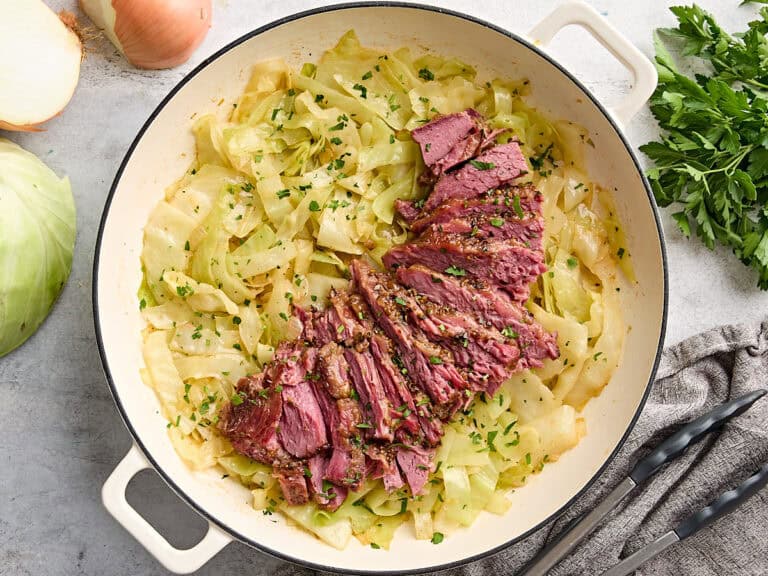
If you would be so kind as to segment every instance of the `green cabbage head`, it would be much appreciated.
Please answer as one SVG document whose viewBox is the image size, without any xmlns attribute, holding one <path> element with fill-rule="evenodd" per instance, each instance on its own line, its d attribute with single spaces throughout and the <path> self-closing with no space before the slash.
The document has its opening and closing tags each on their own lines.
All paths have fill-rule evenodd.
<svg viewBox="0 0 768 576">
<path fill-rule="evenodd" d="M 17 348 L 33 334 L 46 317 L 65 284 L 71 270 L 76 230 L 75 206 L 68 178 L 61 179 L 37 157 L 10 141 L 0 138 L 0 357 Z"/>
</svg>

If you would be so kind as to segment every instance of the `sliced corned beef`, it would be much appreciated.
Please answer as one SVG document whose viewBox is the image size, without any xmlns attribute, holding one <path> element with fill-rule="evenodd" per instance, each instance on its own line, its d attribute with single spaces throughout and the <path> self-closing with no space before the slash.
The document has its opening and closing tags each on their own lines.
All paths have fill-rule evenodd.
<svg viewBox="0 0 768 576">
<path fill-rule="evenodd" d="M 463 235 L 441 232 L 433 226 L 422 235 L 417 241 L 392 247 L 383 257 L 384 264 L 391 270 L 404 266 L 420 264 L 439 272 L 485 279 L 505 290 L 518 302 L 524 302 L 528 298 L 530 291 L 529 284 L 546 270 L 543 254 L 539 251 L 533 250 L 517 243 L 467 237 Z"/>
<path fill-rule="evenodd" d="M 321 411 L 325 417 L 326 431 L 331 440 L 330 456 L 323 478 L 328 480 L 340 486 L 345 486 L 355 490 L 363 479 L 364 465 L 364 458 L 361 448 L 362 443 L 361 430 L 356 426 L 362 422 L 362 417 L 358 403 L 350 397 L 338 398 L 332 397 L 325 382 L 325 377 L 322 369 L 318 369 L 310 380 L 315 388 L 315 392 Z"/>
<path fill-rule="evenodd" d="M 332 398 L 344 398 L 349 397 L 351 391 L 348 372 L 349 368 L 343 354 L 343 350 L 334 342 L 329 342 L 321 347 L 318 352 L 318 360 L 316 373 L 321 376 L 320 381 L 326 389 Z"/>
<path fill-rule="evenodd" d="M 516 342 L 512 339 L 507 339 L 495 328 L 483 326 L 471 316 L 457 313 L 444 306 L 439 306 L 426 300 L 420 304 L 415 292 L 402 290 L 399 294 L 399 304 L 406 312 L 410 323 L 417 328 L 431 341 L 444 347 L 451 352 L 453 362 L 464 369 L 467 379 L 472 385 L 472 390 L 492 392 L 513 373 L 520 369 L 518 365 L 520 351 Z M 432 359 L 435 364 L 441 359 Z"/>
<path fill-rule="evenodd" d="M 429 473 L 433 470 L 432 461 L 434 450 L 430 449 L 425 449 L 418 446 L 399 447 L 396 454 L 397 463 L 413 495 L 420 495 L 428 479 Z"/>
<path fill-rule="evenodd" d="M 424 162 L 434 175 L 439 175 L 457 164 L 470 158 L 476 153 L 485 136 L 483 119 L 476 111 L 469 109 L 462 112 L 442 116 L 412 131 L 410 136 L 419 144 Z"/>
<path fill-rule="evenodd" d="M 510 376 L 524 367 L 519 362 L 521 354 L 516 340 L 504 336 L 498 330 L 480 325 L 473 317 L 430 304 L 425 303 L 424 311 L 437 328 L 436 332 L 431 333 L 430 337 L 439 342 L 452 352 L 456 364 L 465 368 L 469 379 L 475 391 L 485 391 L 491 394 Z"/>
<path fill-rule="evenodd" d="M 298 319 L 302 326 L 301 339 L 307 342 L 311 342 L 315 340 L 312 311 L 298 306 L 293 309 L 293 316 Z"/>
<path fill-rule="evenodd" d="M 322 508 L 332 512 L 339 508 L 344 501 L 348 492 L 347 487 L 335 485 L 326 479 L 326 472 L 329 460 L 325 454 L 318 454 L 307 460 L 307 469 L 304 476 L 308 476 L 307 482 L 314 501 Z"/>
<path fill-rule="evenodd" d="M 418 219 L 421 214 L 420 208 L 419 208 L 411 201 L 401 199 L 397 199 L 394 204 L 396 212 L 400 214 L 405 221 L 410 223 Z"/>
<path fill-rule="evenodd" d="M 362 416 L 357 402 L 349 398 L 337 400 L 336 405 L 338 417 L 332 432 L 333 444 L 334 448 L 326 472 L 326 478 L 337 485 L 347 486 L 352 490 L 356 490 L 364 479 L 365 461 L 362 449 L 363 444 L 360 429 L 356 426 L 362 422 Z"/>
<path fill-rule="evenodd" d="M 348 346 L 353 346 L 357 344 L 362 344 L 365 348 L 365 344 L 370 337 L 372 332 L 372 326 L 370 322 L 362 322 L 358 315 L 351 305 L 351 299 L 348 291 L 340 292 L 332 290 L 329 298 L 330 304 L 334 311 L 338 322 L 336 326 L 337 341 L 342 341 Z"/>
<path fill-rule="evenodd" d="M 544 358 L 556 359 L 559 354 L 555 336 L 546 332 L 542 327 L 522 305 L 514 301 L 505 293 L 482 282 L 472 282 L 436 272 L 424 266 L 417 265 L 397 268 L 397 278 L 402 284 L 411 288 L 433 302 L 470 315 L 482 322 L 517 339 L 527 367 L 539 367 Z"/>
<path fill-rule="evenodd" d="M 401 441 L 423 435 L 429 445 L 436 445 L 442 435 L 442 423 L 432 412 L 432 406 L 427 396 L 406 376 L 407 370 L 394 364 L 396 354 L 395 347 L 390 339 L 375 328 L 374 315 L 360 294 L 350 293 L 348 297 L 348 304 L 358 321 L 365 326 L 369 346 L 375 360 L 380 379 L 391 404 L 395 409 L 393 424 L 397 438 Z"/>
<path fill-rule="evenodd" d="M 300 462 L 291 462 L 287 464 L 277 464 L 273 466 L 273 474 L 278 480 L 284 497 L 287 503 L 291 505 L 301 505 L 306 504 L 309 500 L 309 495 L 306 480 L 304 473 L 304 465 Z"/>
<path fill-rule="evenodd" d="M 415 403 L 402 375 L 391 359 L 393 354 L 391 343 L 385 336 L 377 334 L 372 337 L 370 342 L 371 352 L 378 370 L 381 383 L 393 409 L 394 419 L 393 428 L 403 428 L 411 434 L 419 434 L 420 428 Z"/>
<path fill-rule="evenodd" d="M 312 324 L 313 328 L 312 334 L 314 344 L 321 346 L 327 343 L 341 341 L 339 330 L 339 326 L 341 322 L 333 307 L 328 307 L 322 310 L 315 310 L 312 316 L 313 320 Z"/>
<path fill-rule="evenodd" d="M 470 199 L 478 196 L 490 190 L 512 181 L 527 171 L 526 161 L 517 142 L 511 142 L 489 149 L 455 171 L 443 174 L 437 182 L 424 204 L 423 213 L 428 213 L 447 201 L 453 199 Z"/>
<path fill-rule="evenodd" d="M 281 378 L 277 381 L 276 386 L 282 386 L 282 394 L 283 406 L 278 435 L 279 440 L 287 452 L 297 458 L 306 458 L 313 455 L 327 445 L 326 425 L 324 416 L 318 403 L 313 387 L 307 377 L 313 373 L 317 351 L 312 348 L 306 348 L 302 353 L 301 364 L 304 369 L 304 375 L 300 381 L 289 381 Z"/>
<path fill-rule="evenodd" d="M 404 482 L 397 465 L 393 449 L 389 447 L 383 447 L 370 445 L 365 448 L 365 454 L 367 458 L 366 474 L 372 478 L 381 478 L 387 491 L 393 491 L 403 487 Z"/>
<path fill-rule="evenodd" d="M 354 260 L 351 265 L 352 276 L 355 287 L 367 302 L 380 326 L 393 342 L 410 379 L 429 394 L 437 408 L 450 413 L 458 407 L 459 394 L 456 388 L 463 389 L 469 386 L 451 363 L 445 350 L 432 344 L 409 325 L 403 310 L 397 302 L 398 291 L 389 275 L 376 272 L 370 265 L 360 260 Z"/>
<path fill-rule="evenodd" d="M 218 427 L 238 452 L 260 462 L 271 465 L 277 459 L 290 459 L 279 442 L 277 436 L 277 431 L 282 413 L 282 395 L 272 389 L 266 371 L 254 376 L 240 380 L 237 386 L 237 391 L 242 401 L 237 405 L 230 403 L 220 413 Z"/>
<path fill-rule="evenodd" d="M 544 225 L 543 219 L 540 214 L 542 197 L 531 185 L 516 187 L 507 187 L 492 191 L 479 197 L 469 200 L 451 200 L 443 204 L 432 212 L 411 223 L 411 230 L 418 234 L 432 226 L 447 225 L 452 222 L 459 222 L 464 224 L 463 228 L 473 236 L 503 240 L 515 240 L 535 250 L 541 250 Z"/>
<path fill-rule="evenodd" d="M 380 440 L 393 441 L 392 417 L 393 407 L 387 396 L 374 360 L 369 350 L 362 352 L 352 349 L 345 349 L 345 358 L 350 368 L 349 372 L 353 385 L 356 390 L 367 421 L 359 425 L 359 427 L 367 426 L 372 437 Z"/>
</svg>

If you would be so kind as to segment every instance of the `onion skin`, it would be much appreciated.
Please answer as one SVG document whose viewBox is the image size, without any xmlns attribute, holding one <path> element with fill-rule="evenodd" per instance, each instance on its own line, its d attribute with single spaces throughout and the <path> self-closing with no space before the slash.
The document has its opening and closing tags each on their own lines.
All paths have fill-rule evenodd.
<svg viewBox="0 0 768 576">
<path fill-rule="evenodd" d="M 111 0 L 116 14 L 114 33 L 121 43 L 120 47 L 128 60 L 136 67 L 147 69 L 161 69 L 174 67 L 186 62 L 205 37 L 211 24 L 212 0 Z"/>
<path fill-rule="evenodd" d="M 40 132 L 44 130 L 38 126 L 51 118 L 44 120 L 37 124 L 30 124 L 20 125 L 8 123 L 4 121 L 0 120 L 0 130 L 14 131 L 25 132 Z"/>
</svg>

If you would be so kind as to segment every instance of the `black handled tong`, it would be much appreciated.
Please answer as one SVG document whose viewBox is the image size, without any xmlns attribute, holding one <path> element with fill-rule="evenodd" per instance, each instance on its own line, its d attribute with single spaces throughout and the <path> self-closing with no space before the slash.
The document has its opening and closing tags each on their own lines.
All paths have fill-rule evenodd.
<svg viewBox="0 0 768 576">
<path fill-rule="evenodd" d="M 637 463 L 629 474 L 600 504 L 569 527 L 553 542 L 546 547 L 523 571 L 523 576 L 545 576 L 551 568 L 571 552 L 578 543 L 592 532 L 602 519 L 625 497 L 638 486 L 660 470 L 663 466 L 681 455 L 687 448 L 703 439 L 708 434 L 718 429 L 729 420 L 745 412 L 760 398 L 766 394 L 766 390 L 757 390 L 721 405 L 686 424 Z M 604 576 L 623 576 L 632 572 L 641 564 L 676 542 L 685 538 L 732 511 L 768 483 L 768 463 L 756 473 L 735 489 L 724 493 L 709 505 L 686 520 L 677 527 L 607 571 Z"/>
</svg>

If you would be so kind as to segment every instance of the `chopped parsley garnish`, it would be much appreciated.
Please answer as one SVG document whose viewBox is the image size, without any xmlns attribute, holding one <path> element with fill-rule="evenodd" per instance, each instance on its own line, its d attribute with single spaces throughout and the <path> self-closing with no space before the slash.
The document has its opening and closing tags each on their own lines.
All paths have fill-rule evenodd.
<svg viewBox="0 0 768 576">
<path fill-rule="evenodd" d="M 317 94 L 315 97 L 315 102 L 318 103 L 322 102 L 324 99 L 324 95 L 322 94 Z"/>
<path fill-rule="evenodd" d="M 241 323 L 242 321 L 240 317 L 238 316 L 234 316 L 232 319 L 232 323 L 236 325 L 242 324 Z"/>
<path fill-rule="evenodd" d="M 342 121 L 329 128 L 329 131 L 339 131 L 344 129 L 346 125 L 346 123 Z"/>
<path fill-rule="evenodd" d="M 404 299 L 400 297 L 397 297 L 394 299 L 397 304 L 401 306 L 407 306 L 407 303 Z"/>
<path fill-rule="evenodd" d="M 566 262 L 568 267 L 568 268 L 573 269 L 577 267 L 578 265 L 578 261 L 577 259 L 573 257 L 569 257 Z"/>
<path fill-rule="evenodd" d="M 278 199 L 283 199 L 290 196 L 290 190 L 286 189 L 276 191 L 276 195 Z"/>
<path fill-rule="evenodd" d="M 506 337 L 512 339 L 517 339 L 519 336 L 519 334 L 509 326 L 507 326 L 500 332 Z"/>
<path fill-rule="evenodd" d="M 531 455 L 529 451 L 525 456 L 526 465 L 530 465 L 531 463 Z"/>
<path fill-rule="evenodd" d="M 430 364 L 436 365 L 440 365 L 444 363 L 443 362 L 441 358 L 437 356 L 430 356 L 429 360 Z"/>
<path fill-rule="evenodd" d="M 444 538 L 444 534 L 440 532 L 434 532 L 431 541 L 434 544 L 439 544 L 443 542 Z"/>
<path fill-rule="evenodd" d="M 139 309 L 142 310 L 146 308 L 147 304 L 146 300 L 143 297 L 140 301 L 139 305 Z"/>
<path fill-rule="evenodd" d="M 419 77 L 424 80 L 427 81 L 431 81 L 435 78 L 433 73 L 429 68 L 425 67 L 421 69 L 420 69 L 418 73 Z"/>
<path fill-rule="evenodd" d="M 371 542 L 370 545 L 371 548 L 374 549 L 379 549 L 381 548 L 377 543 L 373 542 Z"/>
<path fill-rule="evenodd" d="M 520 197 L 516 195 L 513 200 L 513 207 L 518 219 L 522 219 L 524 217 L 524 213 L 521 204 Z"/>
<path fill-rule="evenodd" d="M 367 71 L 361 78 L 363 80 L 367 80 L 372 78 L 372 73 L 371 71 Z"/>
<path fill-rule="evenodd" d="M 425 146 L 425 151 L 428 152 L 431 150 L 432 143 L 426 143 Z"/>
<path fill-rule="evenodd" d="M 487 435 L 487 444 L 491 452 L 496 452 L 496 449 L 493 443 L 499 431 L 495 430 L 493 431 L 489 431 Z"/>
<path fill-rule="evenodd" d="M 389 138 L 389 142 L 390 144 L 394 144 L 395 142 L 395 136 L 392 134 L 390 134 Z"/>
<path fill-rule="evenodd" d="M 312 212 L 318 212 L 322 209 L 321 208 L 318 202 L 314 200 L 311 200 L 309 204 L 309 210 Z"/>
<path fill-rule="evenodd" d="M 504 219 L 497 217 L 495 217 L 490 219 L 490 221 L 491 225 L 495 227 L 499 227 L 503 226 L 504 222 Z"/>
<path fill-rule="evenodd" d="M 502 434 L 505 436 L 508 435 L 512 428 L 516 425 L 517 421 L 518 420 L 513 420 L 515 421 L 510 422 L 504 429 Z"/>
<path fill-rule="evenodd" d="M 337 137 L 334 137 L 330 139 L 331 143 L 335 145 L 341 145 L 342 143 L 342 142 L 341 138 Z"/>
<path fill-rule="evenodd" d="M 453 265 L 452 265 L 447 268 L 443 271 L 447 274 L 452 275 L 457 277 L 461 277 L 466 276 L 466 270 L 457 267 Z"/>
<path fill-rule="evenodd" d="M 618 249 L 617 254 L 618 258 L 621 259 L 622 259 L 625 253 L 625 249 L 622 247 Z"/>
<path fill-rule="evenodd" d="M 353 89 L 359 91 L 360 93 L 361 98 L 366 99 L 367 99 L 367 89 L 364 85 L 357 83 L 353 85 Z"/>
<path fill-rule="evenodd" d="M 540 154 L 534 157 L 529 158 L 531 165 L 535 170 L 540 170 L 543 166 L 545 160 L 549 160 L 552 163 L 554 163 L 550 155 L 553 145 L 551 142 L 544 151 Z"/>
<path fill-rule="evenodd" d="M 495 168 L 495 164 L 490 162 L 486 162 L 475 160 L 469 160 L 471 165 L 478 170 L 483 171 L 489 170 Z"/>
<path fill-rule="evenodd" d="M 233 405 L 237 406 L 243 403 L 245 401 L 244 400 L 243 396 L 239 393 L 235 393 L 231 398 L 230 400 Z"/>
<path fill-rule="evenodd" d="M 187 240 L 184 247 L 185 251 L 190 251 L 190 244 L 188 240 Z"/>
<path fill-rule="evenodd" d="M 359 429 L 369 429 L 373 427 L 370 423 L 360 423 L 355 426 Z"/>
</svg>

